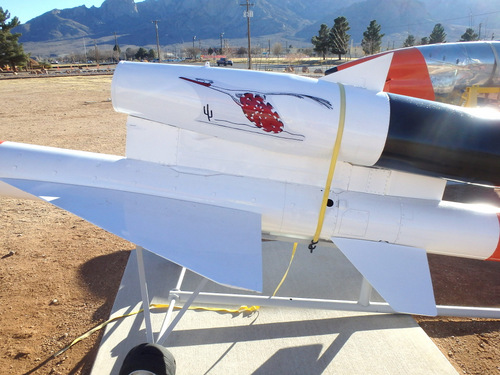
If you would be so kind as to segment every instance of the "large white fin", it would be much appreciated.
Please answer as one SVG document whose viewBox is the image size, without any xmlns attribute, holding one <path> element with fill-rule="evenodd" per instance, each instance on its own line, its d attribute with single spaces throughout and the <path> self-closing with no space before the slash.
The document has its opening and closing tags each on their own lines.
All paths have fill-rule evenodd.
<svg viewBox="0 0 500 375">
<path fill-rule="evenodd" d="M 332 240 L 348 259 L 396 312 L 435 316 L 437 312 L 426 252 L 422 249 L 386 243 L 333 237 Z"/>
<path fill-rule="evenodd" d="M 350 85 L 378 92 L 383 91 L 391 64 L 393 56 L 393 53 L 388 53 L 380 56 L 344 69 L 340 69 L 333 73 L 320 78 L 320 80 L 327 81 L 334 83 L 341 83 L 345 85 Z"/>
<path fill-rule="evenodd" d="M 246 211 L 143 194 L 82 186 L 26 180 L 3 179 L 9 184 L 43 199 L 80 217 L 120 237 L 132 242 L 220 284 L 260 291 L 262 287 L 261 219 L 259 214 Z"/>
</svg>

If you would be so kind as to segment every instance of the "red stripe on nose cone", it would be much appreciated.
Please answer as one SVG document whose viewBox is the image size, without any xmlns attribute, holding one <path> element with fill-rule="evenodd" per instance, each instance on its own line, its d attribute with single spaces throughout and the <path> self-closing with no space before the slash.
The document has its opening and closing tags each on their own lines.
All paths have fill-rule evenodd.
<svg viewBox="0 0 500 375">
<path fill-rule="evenodd" d="M 496 261 L 500 261 L 500 233 L 499 236 L 499 241 L 497 245 L 497 247 L 493 253 L 487 260 Z M 498 213 L 497 216 L 499 220 L 499 226 L 500 224 L 500 213 Z"/>
</svg>

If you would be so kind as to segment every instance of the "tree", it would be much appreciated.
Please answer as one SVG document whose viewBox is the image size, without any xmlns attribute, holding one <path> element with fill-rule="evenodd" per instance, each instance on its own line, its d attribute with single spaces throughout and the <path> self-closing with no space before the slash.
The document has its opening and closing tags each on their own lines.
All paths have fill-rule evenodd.
<svg viewBox="0 0 500 375">
<path fill-rule="evenodd" d="M 17 65 L 24 65 L 29 57 L 24 52 L 22 45 L 17 41 L 22 34 L 18 33 L 11 34 L 11 30 L 20 24 L 18 17 L 14 17 L 11 21 L 7 23 L 10 17 L 8 10 L 4 11 L 2 7 L 0 7 L 0 67 L 6 65 L 10 66 L 13 71 L 15 71 Z"/>
<path fill-rule="evenodd" d="M 425 45 L 429 44 L 429 40 L 428 37 L 422 37 L 420 43 L 420 45 Z"/>
<path fill-rule="evenodd" d="M 444 31 L 444 27 L 439 23 L 434 26 L 434 27 L 429 37 L 429 44 L 444 43 L 446 43 L 446 34 Z"/>
<path fill-rule="evenodd" d="M 192 59 L 196 59 L 197 55 L 201 52 L 200 51 L 197 47 L 189 47 L 185 49 L 187 50 L 186 51 L 187 55 L 191 57 Z"/>
<path fill-rule="evenodd" d="M 113 48 L 113 58 L 115 61 L 119 61 L 120 60 L 121 50 L 118 44 L 116 43 Z"/>
<path fill-rule="evenodd" d="M 403 47 L 410 47 L 415 45 L 416 41 L 414 36 L 410 34 L 406 39 L 403 44 Z"/>
<path fill-rule="evenodd" d="M 325 24 L 321 24 L 320 29 L 317 36 L 313 36 L 311 40 L 311 41 L 314 46 L 314 50 L 318 53 L 322 54 L 324 61 L 326 58 L 326 53 L 328 52 L 329 48 L 330 41 L 329 32 L 330 31 L 327 25 Z"/>
<path fill-rule="evenodd" d="M 279 56 L 283 51 L 283 47 L 281 43 L 277 42 L 272 46 L 272 52 L 275 56 Z"/>
<path fill-rule="evenodd" d="M 312 55 L 313 53 L 313 49 L 311 48 L 303 48 L 299 49 L 299 51 L 308 57 Z"/>
<path fill-rule="evenodd" d="M 329 33 L 330 45 L 332 53 L 337 54 L 341 61 L 341 55 L 347 54 L 350 37 L 350 35 L 346 33 L 350 29 L 348 21 L 345 17 L 341 16 L 336 18 L 333 26 Z"/>
<path fill-rule="evenodd" d="M 246 56 L 248 53 L 247 48 L 240 46 L 242 47 L 239 47 L 236 53 L 239 56 Z"/>
<path fill-rule="evenodd" d="M 477 41 L 479 40 L 479 36 L 477 33 L 476 34 L 472 28 L 467 28 L 465 32 L 461 37 L 460 41 Z"/>
<path fill-rule="evenodd" d="M 365 54 L 373 54 L 379 52 L 381 47 L 382 39 L 386 34 L 380 34 L 381 26 L 377 24 L 376 20 L 372 20 L 366 30 L 363 34 L 363 39 L 361 45 Z"/>
<path fill-rule="evenodd" d="M 157 52 L 153 49 L 149 49 L 147 53 L 147 54 L 146 58 L 150 61 L 151 61 L 157 58 Z"/>
<path fill-rule="evenodd" d="M 140 60 L 142 60 L 147 59 L 148 55 L 148 52 L 142 47 L 140 47 L 136 53 L 135 55 L 135 59 Z"/>
<path fill-rule="evenodd" d="M 125 52 L 125 56 L 126 60 L 132 60 L 137 52 L 138 51 L 130 47 L 128 47 Z"/>
</svg>

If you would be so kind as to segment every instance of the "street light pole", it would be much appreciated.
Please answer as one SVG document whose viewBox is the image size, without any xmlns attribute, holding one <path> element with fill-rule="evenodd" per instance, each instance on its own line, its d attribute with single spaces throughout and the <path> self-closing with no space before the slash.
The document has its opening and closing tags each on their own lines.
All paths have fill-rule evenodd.
<svg viewBox="0 0 500 375">
<path fill-rule="evenodd" d="M 195 44 L 196 36 L 193 36 L 193 58 L 196 58 L 195 48 Z"/>
<path fill-rule="evenodd" d="M 220 51 L 220 55 L 223 55 L 223 40 L 224 32 L 223 32 L 221 33 L 220 34 L 220 42 L 221 46 Z"/>
</svg>

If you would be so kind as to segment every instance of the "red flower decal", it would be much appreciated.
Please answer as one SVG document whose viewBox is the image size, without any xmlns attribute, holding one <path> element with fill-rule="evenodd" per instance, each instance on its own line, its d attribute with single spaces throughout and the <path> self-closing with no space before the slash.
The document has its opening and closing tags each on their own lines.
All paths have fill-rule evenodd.
<svg viewBox="0 0 500 375">
<path fill-rule="evenodd" d="M 263 129 L 263 131 L 277 133 L 282 132 L 284 125 L 280 118 L 279 114 L 276 112 L 271 104 L 265 101 L 265 98 L 257 94 L 255 95 L 251 93 L 246 93 L 239 98 L 242 109 L 247 119 L 253 123 L 258 127 Z"/>
</svg>

